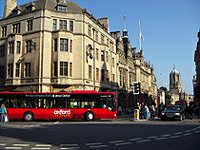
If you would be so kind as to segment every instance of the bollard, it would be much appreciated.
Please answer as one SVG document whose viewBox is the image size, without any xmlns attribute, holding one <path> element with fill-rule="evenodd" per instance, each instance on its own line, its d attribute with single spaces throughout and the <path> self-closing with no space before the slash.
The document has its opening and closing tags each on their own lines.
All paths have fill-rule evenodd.
<svg viewBox="0 0 200 150">
<path fill-rule="evenodd" d="M 134 120 L 139 120 L 139 109 L 135 109 L 134 112 Z"/>
</svg>

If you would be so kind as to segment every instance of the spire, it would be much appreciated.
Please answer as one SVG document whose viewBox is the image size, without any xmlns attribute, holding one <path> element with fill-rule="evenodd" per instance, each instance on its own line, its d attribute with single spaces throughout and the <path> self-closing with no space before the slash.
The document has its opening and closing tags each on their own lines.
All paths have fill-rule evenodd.
<svg viewBox="0 0 200 150">
<path fill-rule="evenodd" d="M 127 24 L 126 21 L 126 16 L 124 16 L 124 29 L 122 35 L 123 33 L 123 38 L 128 38 Z"/>
<path fill-rule="evenodd" d="M 124 31 L 127 31 L 127 27 L 126 20 L 126 16 L 124 16 Z"/>
</svg>

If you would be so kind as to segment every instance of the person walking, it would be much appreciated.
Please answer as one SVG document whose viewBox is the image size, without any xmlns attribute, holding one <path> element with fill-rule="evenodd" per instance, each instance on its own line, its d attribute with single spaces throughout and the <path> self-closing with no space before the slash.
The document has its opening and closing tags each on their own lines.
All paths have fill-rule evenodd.
<svg viewBox="0 0 200 150">
<path fill-rule="evenodd" d="M 1 125 L 1 127 L 5 127 L 5 124 L 7 115 L 7 111 L 4 103 L 2 103 L 0 109 Z"/>
<path fill-rule="evenodd" d="M 144 109 L 144 119 L 147 119 L 148 121 L 149 117 L 149 109 L 147 105 L 148 104 L 145 104 Z"/>
<path fill-rule="evenodd" d="M 122 114 L 122 108 L 119 104 L 118 111 L 119 116 L 123 115 Z"/>
</svg>

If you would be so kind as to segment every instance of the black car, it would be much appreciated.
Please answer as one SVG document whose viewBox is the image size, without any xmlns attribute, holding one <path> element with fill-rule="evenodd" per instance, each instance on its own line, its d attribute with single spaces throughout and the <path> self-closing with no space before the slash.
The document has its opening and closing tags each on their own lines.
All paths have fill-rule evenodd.
<svg viewBox="0 0 200 150">
<path fill-rule="evenodd" d="M 161 116 L 161 120 L 171 120 L 169 119 L 173 120 L 172 119 L 176 120 L 180 120 L 181 121 L 185 119 L 185 117 L 183 109 L 181 109 L 181 107 L 177 105 L 172 105 L 168 106 L 162 111 Z"/>
</svg>

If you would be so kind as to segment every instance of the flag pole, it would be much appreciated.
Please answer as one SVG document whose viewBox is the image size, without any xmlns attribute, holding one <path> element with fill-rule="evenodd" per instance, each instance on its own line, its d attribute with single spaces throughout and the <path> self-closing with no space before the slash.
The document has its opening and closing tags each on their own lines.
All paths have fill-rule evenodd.
<svg viewBox="0 0 200 150">
<path fill-rule="evenodd" d="M 140 23 L 140 19 L 139 22 L 139 39 L 140 49 L 138 50 L 141 50 L 142 49 L 141 36 Z"/>
<path fill-rule="evenodd" d="M 144 38 L 141 31 L 140 19 L 139 22 L 139 40 L 140 46 L 140 50 L 142 50 L 142 42 L 144 39 Z"/>
</svg>

